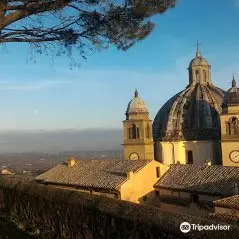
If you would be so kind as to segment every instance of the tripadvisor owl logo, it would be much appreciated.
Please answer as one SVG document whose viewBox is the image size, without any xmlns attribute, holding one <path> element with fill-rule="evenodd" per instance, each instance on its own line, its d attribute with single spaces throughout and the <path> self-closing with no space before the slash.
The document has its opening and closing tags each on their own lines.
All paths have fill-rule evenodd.
<svg viewBox="0 0 239 239">
<path fill-rule="evenodd" d="M 187 222 L 183 222 L 182 224 L 181 222 L 180 228 L 181 232 L 186 233 L 188 233 L 191 229 L 191 225 Z"/>
<path fill-rule="evenodd" d="M 230 230 L 230 225 L 223 225 L 217 224 L 205 225 L 193 224 L 189 224 L 188 222 L 184 222 L 180 224 L 180 228 L 181 232 L 186 233 L 190 232 L 192 230 L 202 231 L 203 230 L 207 231 L 209 230 L 213 231 L 211 230 Z"/>
</svg>

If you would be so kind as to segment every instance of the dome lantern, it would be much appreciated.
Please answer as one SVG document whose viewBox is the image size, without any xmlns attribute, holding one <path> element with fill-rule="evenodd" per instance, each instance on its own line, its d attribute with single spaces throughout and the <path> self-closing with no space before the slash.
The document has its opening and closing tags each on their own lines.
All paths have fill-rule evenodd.
<svg viewBox="0 0 239 239">
<path fill-rule="evenodd" d="M 201 53 L 200 50 L 197 50 L 196 54 L 196 58 L 197 58 L 201 57 Z"/>
<path fill-rule="evenodd" d="M 239 87 L 238 89 L 236 85 L 236 81 L 233 73 L 232 86 L 226 93 L 224 97 L 223 103 L 222 106 L 224 109 L 232 106 L 239 106 Z"/>
<path fill-rule="evenodd" d="M 207 85 L 211 84 L 211 73 L 210 71 L 211 67 L 208 63 L 206 59 L 203 56 L 202 58 L 201 52 L 199 48 L 199 44 L 197 41 L 197 46 L 196 57 L 190 61 L 189 68 L 188 67 L 189 73 L 189 85 L 201 84 L 202 85 Z"/>
</svg>

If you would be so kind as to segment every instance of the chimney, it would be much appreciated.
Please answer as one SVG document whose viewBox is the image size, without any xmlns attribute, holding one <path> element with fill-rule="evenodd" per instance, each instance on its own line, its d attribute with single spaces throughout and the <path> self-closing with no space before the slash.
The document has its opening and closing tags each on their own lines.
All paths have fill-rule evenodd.
<svg viewBox="0 0 239 239">
<path fill-rule="evenodd" d="M 129 171 L 128 173 L 127 171 L 127 177 L 128 179 L 132 179 L 133 175 L 133 171 Z"/>
<path fill-rule="evenodd" d="M 237 195 L 239 194 L 239 192 L 238 183 L 236 181 L 234 184 L 234 194 Z"/>
<path fill-rule="evenodd" d="M 68 167 L 71 167 L 75 165 L 76 163 L 76 159 L 73 157 L 72 157 L 68 159 Z"/>
</svg>

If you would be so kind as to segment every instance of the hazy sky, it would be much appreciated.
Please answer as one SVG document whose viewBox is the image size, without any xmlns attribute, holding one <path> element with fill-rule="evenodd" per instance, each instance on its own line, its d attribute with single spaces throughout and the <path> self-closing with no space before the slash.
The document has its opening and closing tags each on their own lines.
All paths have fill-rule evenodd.
<svg viewBox="0 0 239 239">
<path fill-rule="evenodd" d="M 121 128 L 127 105 L 132 98 L 134 89 L 138 89 L 140 95 L 145 101 L 149 108 L 152 120 L 163 104 L 173 95 L 184 88 L 188 83 L 188 75 L 187 68 L 190 61 L 195 55 L 196 48 L 194 46 L 197 39 L 203 44 L 201 48 L 202 55 L 207 58 L 212 67 L 212 79 L 215 85 L 224 89 L 230 88 L 233 71 L 239 83 L 239 30 L 238 26 L 239 18 L 239 0 L 178 0 L 177 8 L 169 10 L 166 14 L 153 18 L 156 25 L 155 31 L 144 41 L 139 43 L 126 52 L 121 52 L 112 47 L 107 51 L 95 53 L 82 63 L 82 67 L 71 70 L 69 66 L 69 59 L 65 57 L 56 58 L 53 66 L 51 59 L 47 57 L 37 56 L 36 64 L 25 62 L 30 56 L 28 47 L 20 44 L 7 45 L 7 53 L 2 53 L 0 60 L 0 129 L 62 129 L 75 128 L 79 129 L 92 128 Z"/>
</svg>

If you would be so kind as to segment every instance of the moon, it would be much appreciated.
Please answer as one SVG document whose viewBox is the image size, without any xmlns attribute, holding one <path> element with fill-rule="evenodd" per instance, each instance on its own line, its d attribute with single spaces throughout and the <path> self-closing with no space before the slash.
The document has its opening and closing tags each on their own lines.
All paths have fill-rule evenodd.
<svg viewBox="0 0 239 239">
<path fill-rule="evenodd" d="M 38 114 L 39 112 L 36 108 L 33 112 L 34 114 Z"/>
</svg>

